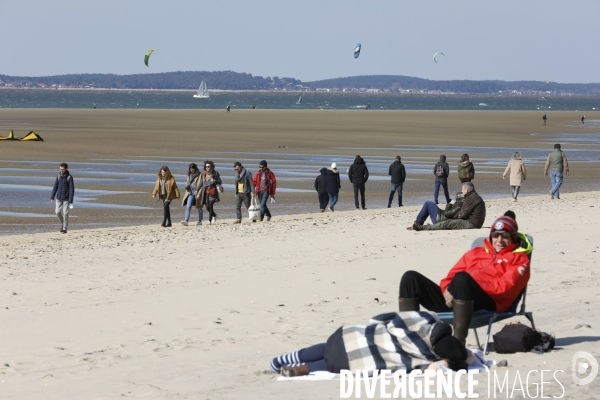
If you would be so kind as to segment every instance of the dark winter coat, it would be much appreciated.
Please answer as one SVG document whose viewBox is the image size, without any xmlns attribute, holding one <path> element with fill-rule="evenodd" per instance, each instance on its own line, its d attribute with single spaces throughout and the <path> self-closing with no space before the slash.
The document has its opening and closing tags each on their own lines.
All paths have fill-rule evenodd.
<svg viewBox="0 0 600 400">
<path fill-rule="evenodd" d="M 450 172 L 448 163 L 446 162 L 446 158 L 443 154 L 442 156 L 441 154 L 439 162 L 435 164 L 433 171 L 433 173 L 436 177 L 438 179 L 447 179 L 449 175 L 449 171 Z M 437 176 L 436 171 L 437 171 L 439 166 L 443 167 L 444 175 L 442 176 Z"/>
<path fill-rule="evenodd" d="M 391 183 L 393 184 L 397 184 L 404 183 L 406 178 L 406 173 L 404 165 L 400 161 L 396 160 L 390 165 L 389 170 L 389 174 L 391 177 Z"/>
<path fill-rule="evenodd" d="M 480 196 L 474 191 L 466 194 L 465 196 L 465 200 L 460 210 L 456 215 L 455 219 L 463 219 L 470 222 L 472 224 L 478 229 L 482 227 L 485 219 L 486 213 L 486 207 L 484 202 Z"/>
<path fill-rule="evenodd" d="M 341 189 L 341 184 L 340 180 L 339 171 L 336 169 L 329 168 L 328 170 L 327 179 L 327 193 L 331 194 L 335 194 L 339 193 L 339 189 Z"/>
<path fill-rule="evenodd" d="M 57 201 L 67 201 L 71 204 L 73 203 L 74 193 L 74 183 L 73 179 L 68 170 L 63 174 L 59 174 L 57 177 L 52 191 L 51 198 L 53 200 L 56 198 Z"/>
<path fill-rule="evenodd" d="M 320 194 L 326 194 L 327 192 L 327 168 L 321 168 L 320 170 L 320 174 L 315 180 L 314 186 L 316 191 Z"/>
<path fill-rule="evenodd" d="M 359 185 L 367 182 L 369 177 L 369 172 L 365 163 L 362 157 L 357 157 L 354 161 L 348 172 L 348 176 L 351 183 Z"/>
</svg>

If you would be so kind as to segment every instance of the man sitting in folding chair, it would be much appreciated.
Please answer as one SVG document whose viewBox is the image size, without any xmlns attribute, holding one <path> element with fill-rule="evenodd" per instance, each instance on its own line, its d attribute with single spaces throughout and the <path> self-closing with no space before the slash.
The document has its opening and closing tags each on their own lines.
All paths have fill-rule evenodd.
<svg viewBox="0 0 600 400">
<path fill-rule="evenodd" d="M 534 248 L 524 235 L 518 233 L 518 226 L 512 211 L 497 219 L 492 225 L 489 237 L 484 240 L 483 247 L 476 247 L 465 253 L 442 281 L 439 286 L 421 274 L 415 271 L 408 271 L 401 278 L 399 294 L 399 311 L 418 311 L 420 304 L 430 311 L 439 312 L 453 311 L 454 336 L 465 345 L 472 316 L 474 310 L 484 310 L 502 312 L 508 311 L 513 304 L 519 297 L 526 286 L 530 277 L 530 260 L 528 256 Z"/>
</svg>

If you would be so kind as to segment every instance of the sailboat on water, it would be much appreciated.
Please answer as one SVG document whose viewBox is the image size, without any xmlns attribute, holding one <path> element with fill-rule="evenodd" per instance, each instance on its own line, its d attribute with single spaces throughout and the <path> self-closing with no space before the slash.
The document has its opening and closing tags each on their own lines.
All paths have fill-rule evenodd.
<svg viewBox="0 0 600 400">
<path fill-rule="evenodd" d="M 295 103 L 297 104 L 301 104 L 302 102 L 302 96 L 301 94 L 297 102 Z"/>
<path fill-rule="evenodd" d="M 192 97 L 197 98 L 209 98 L 209 94 L 207 86 L 204 80 L 203 79 L 198 90 L 197 94 L 196 94 Z"/>
</svg>

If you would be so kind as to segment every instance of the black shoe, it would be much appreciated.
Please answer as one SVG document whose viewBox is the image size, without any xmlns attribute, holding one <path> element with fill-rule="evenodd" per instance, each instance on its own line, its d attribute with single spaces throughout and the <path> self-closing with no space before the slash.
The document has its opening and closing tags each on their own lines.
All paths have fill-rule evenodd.
<svg viewBox="0 0 600 400">
<path fill-rule="evenodd" d="M 433 202 L 437 205 L 440 203 L 437 201 Z"/>
<path fill-rule="evenodd" d="M 61 228 L 60 231 L 60 233 L 64 233 L 64 228 Z"/>
<path fill-rule="evenodd" d="M 391 203 L 388 203 L 388 204 L 387 208 L 391 208 Z"/>
<path fill-rule="evenodd" d="M 363 206 L 362 209 L 363 210 L 367 210 L 367 208 Z"/>
<path fill-rule="evenodd" d="M 166 226 L 166 222 L 163 221 L 161 224 L 161 227 L 165 227 Z"/>
<path fill-rule="evenodd" d="M 163 225 L 163 227 L 172 227 L 172 224 L 170 223 Z"/>
<path fill-rule="evenodd" d="M 399 207 L 404 207 L 403 204 L 399 204 L 398 208 Z"/>
<path fill-rule="evenodd" d="M 66 231 L 68 230 L 64 229 L 60 231 L 62 232 L 61 233 L 65 234 L 68 232 Z"/>
</svg>

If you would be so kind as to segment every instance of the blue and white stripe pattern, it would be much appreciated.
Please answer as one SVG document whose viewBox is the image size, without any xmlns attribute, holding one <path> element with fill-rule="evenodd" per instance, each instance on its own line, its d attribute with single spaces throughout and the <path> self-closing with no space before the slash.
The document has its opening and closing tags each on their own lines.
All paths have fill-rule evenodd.
<svg viewBox="0 0 600 400">
<path fill-rule="evenodd" d="M 294 352 L 282 355 L 273 359 L 270 364 L 272 372 L 279 375 L 282 366 L 298 366 L 303 364 L 300 359 L 299 354 L 299 350 Z"/>
</svg>

